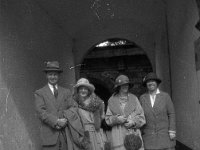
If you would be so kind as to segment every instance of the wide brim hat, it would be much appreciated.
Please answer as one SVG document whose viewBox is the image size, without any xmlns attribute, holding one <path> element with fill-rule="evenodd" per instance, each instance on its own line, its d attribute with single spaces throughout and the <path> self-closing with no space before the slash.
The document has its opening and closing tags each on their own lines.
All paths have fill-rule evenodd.
<svg viewBox="0 0 200 150">
<path fill-rule="evenodd" d="M 146 86 L 146 84 L 148 81 L 152 81 L 152 80 L 157 82 L 157 84 L 159 84 L 163 81 L 161 79 L 157 77 L 156 73 L 152 72 L 149 73 L 144 77 L 143 82 L 143 86 Z"/>
<path fill-rule="evenodd" d="M 61 73 L 64 71 L 60 68 L 59 63 L 58 61 L 48 61 L 47 63 L 46 61 L 46 66 L 44 70 L 42 70 L 46 73 L 49 72 L 53 72 L 51 71 Z"/>
<path fill-rule="evenodd" d="M 130 82 L 129 78 L 125 75 L 120 75 L 116 78 L 114 88 L 115 89 L 123 85 L 128 84 L 130 89 L 133 85 L 134 84 Z"/>
<path fill-rule="evenodd" d="M 80 79 L 79 79 L 74 87 L 74 91 L 77 92 L 77 90 L 80 86 L 84 86 L 88 88 L 91 92 L 94 92 L 95 88 L 93 84 L 91 84 L 86 78 L 82 78 Z"/>
</svg>

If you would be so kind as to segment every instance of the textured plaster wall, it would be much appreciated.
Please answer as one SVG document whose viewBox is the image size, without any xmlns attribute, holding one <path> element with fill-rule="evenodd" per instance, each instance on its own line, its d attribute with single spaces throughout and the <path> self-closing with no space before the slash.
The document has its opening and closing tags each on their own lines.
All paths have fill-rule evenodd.
<svg viewBox="0 0 200 150">
<path fill-rule="evenodd" d="M 155 49 L 157 34 L 162 28 L 164 22 L 160 20 L 163 14 L 163 8 L 164 4 L 161 2 L 156 3 L 148 1 L 144 2 L 139 2 L 134 5 L 129 5 L 121 1 L 120 2 L 121 4 L 119 9 L 117 6 L 113 10 L 115 15 L 113 17 L 109 17 L 108 18 L 109 14 L 105 14 L 100 17 L 98 21 L 93 18 L 93 22 L 84 27 L 84 29 L 74 35 L 75 41 L 74 48 L 74 52 L 75 56 L 80 56 L 75 58 L 75 62 L 80 63 L 84 58 L 90 48 L 96 44 L 106 40 L 110 38 L 123 38 L 131 41 L 135 43 L 143 49 L 147 54 L 152 64 L 154 70 L 156 69 L 155 54 Z M 154 11 L 152 12 L 150 5 L 155 5 Z M 145 2 L 146 6 L 144 4 Z M 100 8 L 103 9 L 105 8 Z"/>
<path fill-rule="evenodd" d="M 194 0 L 169 0 L 168 3 L 168 22 L 169 40 L 170 56 L 171 62 L 172 84 L 172 96 L 175 106 L 177 117 L 177 139 L 184 144 L 195 150 L 200 150 L 200 117 L 199 91 L 197 79 L 197 74 L 195 66 L 195 59 L 194 42 L 199 36 L 199 31 L 195 30 L 195 25 L 198 21 L 198 17 L 197 6 Z"/>
<path fill-rule="evenodd" d="M 165 91 L 171 93 L 170 86 L 170 76 L 169 65 L 167 33 L 165 4 L 161 1 L 154 2 L 152 1 L 148 1 L 143 2 L 141 1 L 134 5 L 128 5 L 121 1 L 121 9 L 117 8 L 116 9 L 114 18 L 109 18 L 109 13 L 106 19 L 102 19 L 103 17 L 99 18 L 98 22 L 93 21 L 92 23 L 84 27 L 84 29 L 77 33 L 74 38 L 75 40 L 74 45 L 74 49 L 75 61 L 77 64 L 82 62 L 84 58 L 87 54 L 91 47 L 97 44 L 110 38 L 123 38 L 131 41 L 135 43 L 143 49 L 146 53 L 151 62 L 154 71 L 156 71 L 159 77 L 163 79 L 163 83 L 159 86 Z M 147 6 L 151 4 L 155 6 L 154 12 Z M 128 13 L 123 10 L 132 10 Z M 144 5 L 142 4 L 146 4 L 146 8 Z M 105 14 L 103 15 L 101 16 L 106 16 Z"/>
<path fill-rule="evenodd" d="M 111 19 L 113 20 L 109 20 L 106 22 L 102 21 L 97 23 L 97 24 L 90 25 L 83 30 L 83 33 L 79 34 L 79 36 L 75 37 L 74 52 L 75 56 L 82 56 L 80 57 L 75 57 L 75 62 L 80 62 L 87 53 L 90 48 L 96 44 L 97 44 L 110 38 L 123 38 L 131 41 L 136 43 L 138 45 L 144 49 L 151 59 L 152 60 L 156 59 L 155 58 L 154 54 L 153 56 L 154 48 L 154 39 L 151 37 L 154 37 L 154 32 L 150 31 L 145 25 L 138 23 L 133 20 L 117 20 Z M 155 66 L 155 62 L 152 61 L 153 66 Z M 133 18 L 137 17 L 132 14 Z"/>
<path fill-rule="evenodd" d="M 162 14 L 162 18 L 160 20 L 160 24 L 159 29 L 158 27 L 155 34 L 156 36 L 155 41 L 155 45 L 154 47 L 155 51 L 155 55 L 156 73 L 158 76 L 162 81 L 160 85 L 159 84 L 159 88 L 170 94 L 171 94 L 171 81 L 170 64 L 169 52 L 168 37 L 168 33 L 167 18 L 166 5 L 164 5 L 162 9 L 162 11 L 160 11 L 160 14 Z"/>
<path fill-rule="evenodd" d="M 49 60 L 57 60 L 61 62 L 61 65 L 65 67 L 65 72 L 61 79 L 61 84 L 70 87 L 67 81 L 73 82 L 74 78 L 74 72 L 68 70 L 67 64 L 73 65 L 73 60 L 68 58 L 72 55 L 71 50 L 71 40 L 63 32 L 61 28 L 55 24 L 44 10 L 40 9 L 37 4 L 32 2 L 29 0 L 20 0 L 16 1 L 8 0 L 1 0 L 0 11 L 0 150 L 40 150 L 39 126 L 39 122 L 35 113 L 33 92 L 37 89 L 43 86 L 46 82 L 45 75 L 42 71 L 44 67 L 44 61 Z M 67 80 L 66 76 L 71 76 Z"/>
</svg>

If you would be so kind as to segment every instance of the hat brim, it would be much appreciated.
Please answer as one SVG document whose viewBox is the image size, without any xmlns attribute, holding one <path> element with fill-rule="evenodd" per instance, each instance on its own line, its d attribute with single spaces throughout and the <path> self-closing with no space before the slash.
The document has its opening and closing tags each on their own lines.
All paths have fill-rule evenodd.
<svg viewBox="0 0 200 150">
<path fill-rule="evenodd" d="M 129 85 L 129 89 L 133 87 L 134 85 L 134 83 L 129 83 L 131 82 L 127 83 L 126 83 L 115 85 L 113 89 L 115 89 L 123 85 L 128 84 Z"/>
<path fill-rule="evenodd" d="M 80 83 L 82 84 L 76 84 L 74 87 L 75 91 L 77 91 L 77 90 L 80 86 L 84 86 L 88 88 L 91 92 L 94 92 L 95 88 L 92 84 Z"/>
<path fill-rule="evenodd" d="M 162 82 L 161 79 L 157 78 L 151 78 L 153 79 L 149 79 L 143 82 L 143 86 L 146 87 L 146 83 L 149 81 L 156 81 L 158 85 L 159 84 Z"/>
<path fill-rule="evenodd" d="M 45 69 L 44 71 L 45 73 L 50 72 L 55 72 L 62 73 L 64 71 L 61 69 Z"/>
</svg>

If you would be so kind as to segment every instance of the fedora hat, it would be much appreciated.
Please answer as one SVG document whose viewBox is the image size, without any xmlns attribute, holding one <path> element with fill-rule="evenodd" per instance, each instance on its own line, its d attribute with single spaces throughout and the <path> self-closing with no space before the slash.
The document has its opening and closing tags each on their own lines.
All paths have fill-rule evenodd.
<svg viewBox="0 0 200 150">
<path fill-rule="evenodd" d="M 91 92 L 94 92 L 95 88 L 93 84 L 91 84 L 86 78 L 83 78 L 79 79 L 74 87 L 74 91 L 78 92 L 77 91 L 77 90 L 80 86 L 84 86 L 88 88 Z"/>
<path fill-rule="evenodd" d="M 58 61 L 48 61 L 47 63 L 46 61 L 46 66 L 44 70 L 44 72 L 47 72 L 45 73 L 52 71 L 54 71 L 60 73 L 64 71 L 60 68 L 59 63 Z"/>
<path fill-rule="evenodd" d="M 161 83 L 161 79 L 157 77 L 156 73 L 152 72 L 148 73 L 144 78 L 143 81 L 143 85 L 146 86 L 146 83 L 151 80 L 158 82 L 156 83 L 159 84 Z"/>
<path fill-rule="evenodd" d="M 120 75 L 116 78 L 114 88 L 115 89 L 120 86 L 125 84 L 129 84 L 129 86 L 133 86 L 133 83 L 130 83 L 129 78 L 125 75 Z"/>
</svg>

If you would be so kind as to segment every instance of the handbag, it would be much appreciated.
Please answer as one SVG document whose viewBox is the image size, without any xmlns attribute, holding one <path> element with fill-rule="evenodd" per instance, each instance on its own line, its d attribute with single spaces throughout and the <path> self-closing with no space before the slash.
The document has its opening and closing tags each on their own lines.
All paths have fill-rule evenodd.
<svg viewBox="0 0 200 150">
<path fill-rule="evenodd" d="M 139 150 L 142 146 L 142 140 L 140 136 L 135 130 L 136 129 L 131 129 L 133 130 L 128 130 L 128 132 L 125 136 L 124 141 L 124 146 L 126 149 L 127 150 Z"/>
</svg>

